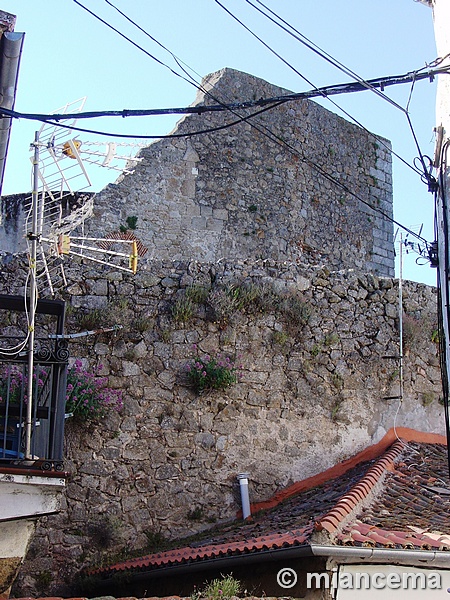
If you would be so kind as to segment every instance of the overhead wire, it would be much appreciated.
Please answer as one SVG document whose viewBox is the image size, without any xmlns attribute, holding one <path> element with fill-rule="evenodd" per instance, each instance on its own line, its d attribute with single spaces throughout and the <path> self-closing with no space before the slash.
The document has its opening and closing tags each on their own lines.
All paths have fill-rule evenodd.
<svg viewBox="0 0 450 600">
<path fill-rule="evenodd" d="M 271 52 L 281 60 L 292 70 L 303 79 L 312 85 L 309 80 L 255 33 L 218 0 L 214 0 L 218 5 L 242 26 Z M 410 128 L 414 140 L 419 153 L 420 159 L 422 155 L 414 129 L 409 115 L 402 106 L 395 102 L 387 96 L 383 94 L 383 98 L 387 100 L 406 115 L 408 124 Z M 359 126 L 363 128 L 366 132 L 375 137 L 375 135 L 364 127 L 360 121 L 359 121 L 337 103 L 330 98 L 326 98 L 330 102 L 339 110 Z M 383 145 L 406 165 L 421 175 L 427 175 L 427 171 L 424 164 L 421 159 L 423 165 L 423 170 L 422 172 L 413 166 L 399 155 L 394 152 L 382 139 L 378 142 Z M 256 7 L 248 0 L 244 0 L 268 18 L 273 22 L 278 25 L 271 17 Z M 352 74 L 357 80 L 361 79 L 356 74 Z M 300 39 L 298 40 L 302 43 L 305 43 Z M 348 73 L 353 73 L 349 69 Z M 272 14 L 276 14 L 272 10 Z M 323 58 L 327 59 L 323 54 Z"/>
<path fill-rule="evenodd" d="M 247 116 L 243 116 L 238 119 L 226 124 L 192 132 L 156 135 L 140 134 L 124 134 L 87 129 L 72 125 L 67 125 L 58 121 L 54 121 L 51 114 L 47 115 L 28 115 L 25 113 L 20 113 L 6 109 L 0 108 L 0 113 L 7 114 L 15 118 L 28 118 L 32 120 L 42 121 L 53 126 L 80 132 L 111 137 L 134 139 L 150 139 L 177 138 L 190 137 L 218 131 L 234 126 L 253 117 L 284 103 L 284 100 L 261 109 Z"/>
<path fill-rule="evenodd" d="M 171 67 L 149 52 L 144 48 L 111 24 L 84 5 L 78 0 L 73 0 L 73 2 L 79 6 L 91 15 L 113 31 L 130 43 L 145 54 L 150 58 L 155 61 L 162 66 L 166 68 L 176 76 L 184 80 L 192 86 L 193 82 L 178 73 Z"/>
<path fill-rule="evenodd" d="M 321 96 L 337 95 L 364 91 L 368 88 L 358 83 L 348 83 L 336 84 L 315 88 L 301 92 L 285 94 L 266 98 L 227 103 L 223 102 L 215 105 L 199 105 L 184 107 L 176 107 L 145 109 L 132 109 L 89 111 L 82 111 L 74 113 L 26 113 L 0 107 L 0 113 L 13 118 L 32 120 L 44 122 L 74 119 L 78 120 L 93 119 L 103 117 L 119 117 L 123 118 L 180 114 L 201 114 L 211 112 L 220 112 L 258 107 L 284 102 L 289 102 L 302 99 L 309 99 Z M 437 69 L 420 74 L 416 71 L 409 72 L 401 75 L 378 77 L 367 81 L 373 87 L 384 87 L 419 81 L 425 79 L 431 79 L 440 74 L 450 74 L 447 69 L 441 70 Z M 150 137 L 165 137 L 163 136 L 145 136 Z M 135 137 L 132 133 L 127 137 Z"/>
<path fill-rule="evenodd" d="M 364 200 L 350 190 L 347 186 L 331 175 L 313 161 L 288 144 L 281 138 L 277 136 L 266 127 L 261 128 L 256 125 L 250 119 L 260 113 L 243 117 L 231 110 L 235 114 L 239 115 L 239 119 L 235 124 L 244 120 L 249 122 L 251 126 L 280 146 L 287 148 L 303 161 L 305 161 L 312 168 L 318 171 L 324 177 L 334 184 L 339 186 L 351 195 L 400 227 L 410 234 L 428 244 L 427 240 L 416 234 L 412 231 L 395 220 L 389 215 L 377 207 Z M 86 7 L 78 0 L 73 1 L 100 21 L 112 29 L 139 49 L 141 49 L 146 55 L 155 60 L 160 64 L 170 69 L 169 70 L 186 81 L 186 78 L 177 73 L 170 67 L 155 57 L 144 49 L 138 44 L 123 34 L 100 17 Z M 211 129 L 217 131 L 231 125 Z M 217 101 L 209 91 L 205 91 L 208 95 Z M 113 5 L 109 0 L 105 0 L 109 5 Z"/>
<path fill-rule="evenodd" d="M 131 40 L 114 27 L 79 2 L 79 0 L 74 0 L 76 3 L 127 40 L 153 58 L 160 64 L 166 67 L 173 73 L 202 91 L 206 94 L 212 97 L 210 92 L 202 88 L 201 83 L 193 78 L 182 65 L 195 72 L 170 50 L 165 46 L 116 6 L 109 0 L 104 1 L 129 22 L 143 33 L 163 49 L 170 54 L 189 79 L 177 73 L 168 65 L 159 59 L 148 53 L 142 47 Z M 336 103 L 329 98 L 328 99 L 333 105 L 370 135 L 377 139 L 380 144 L 385 146 L 387 150 L 395 156 L 409 168 L 422 176 L 425 168 L 421 171 L 398 154 L 385 142 L 367 129 L 355 118 Z M 296 73 L 311 85 L 321 95 L 325 95 L 321 90 L 314 85 L 291 65 L 285 61 L 290 68 L 294 69 Z M 349 69 L 342 65 L 341 70 L 352 76 L 360 84 L 363 80 Z M 215 0 L 223 9 L 240 22 L 252 35 L 256 35 L 240 21 L 217 0 Z M 398 108 L 404 112 L 404 109 L 387 96 L 382 94 L 383 97 L 392 103 Z M 374 89 L 374 86 L 367 82 L 363 83 L 367 89 Z M 274 52 L 262 39 L 256 36 L 260 42 L 264 44 L 267 48 Z M 277 53 L 275 53 L 280 60 L 285 60 Z M 411 128 L 413 124 L 409 121 Z M 333 60 L 339 65 L 338 61 Z"/>
<path fill-rule="evenodd" d="M 364 81 L 360 76 L 322 49 L 316 44 L 310 40 L 289 23 L 268 7 L 260 0 L 255 1 L 262 6 L 301 37 L 299 38 L 257 7 L 249 0 L 244 0 L 249 4 L 296 39 L 340 70 L 348 75 L 353 77 L 360 83 L 400 110 L 405 114 L 416 148 L 418 152 L 421 169 L 414 169 L 421 174 L 421 178 L 428 186 L 431 192 L 434 190 L 436 183 L 431 174 L 431 168 L 427 168 L 425 161 L 429 157 L 425 157 L 422 153 L 414 127 L 409 112 L 409 107 L 414 87 L 414 79 L 406 109 L 397 103 L 384 93 L 373 86 L 368 81 Z M 436 66 L 442 63 L 450 54 L 449 52 L 445 57 L 437 58 L 431 63 L 414 72 L 415 77 L 421 71 L 425 69 L 429 70 L 432 65 Z M 393 151 L 394 155 L 407 165 L 412 166 L 400 156 Z M 334 105 L 342 110 L 337 103 L 333 102 L 329 99 Z M 352 119 L 350 114 L 343 112 Z"/>
<path fill-rule="evenodd" d="M 269 8 L 260 0 L 255 1 L 262 6 L 283 23 L 295 32 L 299 37 L 295 35 L 285 27 L 256 6 L 249 0 L 244 1 L 250 5 L 263 15 L 321 57 L 343 72 L 350 76 L 354 77 L 356 81 L 363 83 L 362 78 L 342 63 L 324 51 L 276 13 Z M 403 107 L 381 91 L 367 84 L 369 89 L 397 108 L 405 114 L 415 144 L 419 154 L 419 158 L 422 168 L 422 173 L 431 189 L 434 182 L 428 169 L 425 164 L 424 158 L 409 113 L 409 106 L 414 86 L 414 81 L 406 108 Z M 338 109 L 343 110 L 338 104 L 330 100 Z M 436 59 L 436 65 L 445 59 Z M 393 152 L 393 154 L 402 160 L 404 160 Z M 343 111 L 348 116 L 352 119 L 351 115 Z"/>
<path fill-rule="evenodd" d="M 103 0 L 115 10 L 124 18 L 160 47 L 164 50 L 170 54 L 177 64 L 188 77 L 192 80 L 192 77 L 184 67 L 192 71 L 201 79 L 201 75 L 197 73 L 188 65 L 178 57 L 174 53 L 158 40 L 132 19 L 109 0 Z"/>
<path fill-rule="evenodd" d="M 369 82 L 365 81 L 355 72 L 331 55 L 325 51 L 303 34 L 297 29 L 268 7 L 260 0 L 255 1 L 262 6 L 271 14 L 288 27 L 286 28 L 256 6 L 249 0 L 244 0 L 246 2 L 271 21 L 309 49 L 338 69 L 358 82 L 364 85 L 367 89 L 372 91 L 397 108 L 403 111 L 403 107 L 397 103 L 381 91 L 372 87 Z"/>
</svg>

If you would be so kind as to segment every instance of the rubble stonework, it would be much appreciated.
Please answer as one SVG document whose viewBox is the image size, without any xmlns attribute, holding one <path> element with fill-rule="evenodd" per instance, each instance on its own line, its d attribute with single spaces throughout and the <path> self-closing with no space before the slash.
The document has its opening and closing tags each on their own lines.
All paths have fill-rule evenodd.
<svg viewBox="0 0 450 600">
<path fill-rule="evenodd" d="M 125 223 L 128 216 L 138 216 L 138 236 L 157 259 L 214 261 L 250 257 L 265 259 L 297 261 L 328 265 L 330 269 L 349 268 L 390 276 L 394 275 L 392 187 L 390 143 L 367 132 L 308 100 L 299 100 L 280 105 L 230 128 L 217 131 L 218 127 L 253 113 L 255 109 L 225 113 L 206 113 L 185 117 L 174 130 L 177 135 L 212 129 L 210 133 L 188 137 L 160 140 L 140 152 L 141 161 L 132 175 L 126 175 L 116 184 L 107 186 L 95 199 L 95 219 L 91 220 L 91 233 L 108 235 L 112 224 Z M 205 78 L 201 87 L 210 94 L 198 93 L 195 105 L 207 105 L 280 96 L 288 92 L 255 77 L 229 69 L 224 69 Z"/>
<path fill-rule="evenodd" d="M 123 389 L 126 404 L 122 414 L 112 413 L 101 423 L 88 425 L 67 421 L 66 438 L 67 469 L 71 472 L 62 513 L 42 520 L 17 584 L 21 594 L 30 592 L 43 570 L 53 574 L 51 589 L 56 593 L 84 565 L 100 561 L 101 554 L 147 547 L 150 540 L 187 536 L 235 516 L 240 506 L 236 473 L 249 472 L 251 502 L 263 500 L 291 482 L 308 477 L 348 457 L 379 439 L 394 425 L 442 433 L 444 429 L 435 328 L 436 289 L 408 281 L 403 284 L 404 309 L 410 322 L 405 329 L 404 402 L 393 399 L 399 392 L 398 331 L 398 282 L 392 279 L 270 261 L 238 261 L 234 263 L 162 262 L 146 261 L 135 277 L 94 266 L 71 264 L 67 271 L 68 333 L 88 328 L 88 318 L 96 319 L 95 328 L 121 324 L 123 329 L 85 338 L 74 338 L 70 343 L 71 354 L 92 367 L 101 363 L 110 386 Z M 205 302 L 198 302 L 184 324 L 178 320 L 174 305 L 197 285 L 224 291 L 229 284 L 263 286 L 267 292 L 298 298 L 307 309 L 305 319 L 287 319 L 275 311 L 261 312 L 231 307 L 223 320 L 211 309 L 216 297 L 213 292 Z M 194 343 L 202 354 L 220 352 L 242 362 L 240 381 L 227 390 L 196 394 L 186 383 L 186 363 L 195 354 Z M 9 290 L 20 294 L 21 272 L 10 263 L 3 270 Z"/>
<path fill-rule="evenodd" d="M 436 335 L 436 289 L 408 281 L 403 285 L 404 309 L 408 316 L 405 341 L 403 402 L 399 403 L 399 335 L 398 284 L 394 276 L 390 142 L 375 137 L 307 99 L 279 105 L 227 129 L 193 136 L 161 139 L 142 151 L 133 175 L 125 175 L 94 197 L 94 217 L 86 223 L 85 234 L 102 237 L 133 223 L 133 233 L 148 249 L 135 276 L 71 259 L 64 261 L 68 284 L 61 296 L 67 301 L 67 334 L 118 326 L 114 331 L 70 340 L 71 361 L 78 357 L 89 369 L 101 365 L 109 386 L 124 390 L 124 412 L 109 414 L 101 423 L 80 425 L 69 418 L 66 425 L 67 468 L 71 473 L 61 514 L 43 519 L 16 584 L 15 595 L 37 595 L 45 584 L 46 593 L 70 595 L 70 584 L 81 567 L 102 562 L 105 556 L 158 546 L 164 539 L 184 537 L 235 517 L 240 506 L 237 473 L 249 472 L 251 502 L 264 500 L 289 483 L 314 475 L 379 440 L 394 425 L 442 433 L 444 429 Z M 249 75 L 225 68 L 202 82 L 212 95 L 198 94 L 196 104 L 215 104 L 282 95 L 285 91 Z M 219 352 L 242 364 L 239 382 L 224 391 L 195 393 L 186 380 L 186 363 L 198 352 L 211 355 Z M 177 124 L 175 135 L 211 129 L 250 115 L 248 109 L 224 116 L 213 113 L 188 116 Z M 3 256 L 1 293 L 24 293 L 27 263 L 15 257 Z M 3 251 L 12 252 L 22 227 L 2 220 L 0 234 Z M 242 302 L 243 289 L 265 291 L 256 302 Z M 23 214 L 16 197 L 5 215 Z"/>
<path fill-rule="evenodd" d="M 88 221 L 86 230 L 90 235 L 104 237 L 126 226 L 131 218 L 137 226 L 136 234 L 148 250 L 150 257 L 162 260 L 198 260 L 204 262 L 253 258 L 306 263 L 326 266 L 332 270 L 349 268 L 384 276 L 394 276 L 393 224 L 391 147 L 389 141 L 368 132 L 307 99 L 297 99 L 262 111 L 257 108 L 189 115 L 180 121 L 172 133 L 176 137 L 158 140 L 140 151 L 133 173 L 124 175 L 94 197 L 94 217 Z M 229 69 L 224 69 L 205 78 L 195 103 L 198 107 L 282 96 L 289 92 L 255 77 Z M 13 252 L 19 243 L 17 232 L 24 229 L 14 221 L 21 208 L 16 197 L 4 199 L 0 227 L 0 250 Z M 238 122 L 227 129 L 222 126 Z"/>
</svg>

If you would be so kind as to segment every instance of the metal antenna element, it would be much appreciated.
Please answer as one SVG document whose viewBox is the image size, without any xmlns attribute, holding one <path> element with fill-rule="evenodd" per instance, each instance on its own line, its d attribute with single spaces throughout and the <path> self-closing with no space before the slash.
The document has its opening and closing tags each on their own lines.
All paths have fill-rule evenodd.
<svg viewBox="0 0 450 600">
<path fill-rule="evenodd" d="M 26 215 L 25 228 L 26 235 L 35 246 L 35 257 L 32 261 L 35 282 L 42 283 L 39 293 L 44 294 L 47 289 L 53 297 L 57 290 L 67 285 L 64 269 L 65 258 L 69 255 L 76 256 L 134 274 L 137 270 L 138 256 L 145 254 L 146 249 L 133 234 L 120 239 L 87 238 L 83 236 L 83 224 L 93 213 L 94 193 L 88 191 L 92 184 L 87 168 L 88 164 L 129 174 L 142 159 L 131 156 L 130 152 L 144 144 L 118 143 L 110 142 L 106 146 L 96 141 L 80 140 L 71 128 L 76 124 L 75 115 L 84 108 L 85 97 L 65 105 L 55 112 L 59 114 L 68 114 L 68 120 L 62 120 L 64 129 L 55 124 L 44 123 L 36 134 L 35 141 L 30 147 L 34 150 L 33 167 L 33 194 L 25 204 Z M 81 230 L 77 238 L 71 235 L 76 229 Z"/>
</svg>

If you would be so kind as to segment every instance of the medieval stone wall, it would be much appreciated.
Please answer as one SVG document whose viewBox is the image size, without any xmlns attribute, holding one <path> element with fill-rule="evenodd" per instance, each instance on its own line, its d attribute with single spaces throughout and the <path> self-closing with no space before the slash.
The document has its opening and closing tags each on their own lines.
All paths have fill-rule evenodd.
<svg viewBox="0 0 450 600">
<path fill-rule="evenodd" d="M 367 132 L 306 99 L 283 104 L 250 118 L 255 109 L 235 110 L 230 113 L 206 113 L 186 116 L 173 131 L 177 137 L 157 141 L 142 151 L 134 173 L 105 188 L 95 199 L 95 218 L 90 221 L 90 233 L 107 235 L 130 217 L 138 217 L 136 234 L 149 249 L 152 257 L 160 259 L 213 261 L 249 257 L 325 264 L 330 268 L 355 268 L 361 271 L 393 276 L 394 256 L 392 241 L 392 185 L 390 143 Z M 195 102 L 199 106 L 280 96 L 288 92 L 257 78 L 229 69 L 225 69 L 206 78 Z M 222 125 L 244 119 L 242 123 L 224 129 Z M 194 132 L 209 131 L 200 135 L 190 135 Z"/>
<path fill-rule="evenodd" d="M 173 131 L 176 136 L 214 128 L 207 134 L 161 139 L 142 151 L 133 175 L 126 175 L 94 197 L 94 217 L 86 222 L 86 234 L 103 237 L 127 228 L 147 249 L 135 277 L 108 267 L 66 259 L 67 288 L 58 294 L 67 300 L 67 333 L 121 326 L 115 330 L 70 341 L 72 360 L 79 358 L 90 371 L 100 364 L 110 386 L 123 390 L 125 402 L 123 413 L 111 412 L 102 422 L 81 424 L 69 419 L 66 430 L 67 468 L 71 473 L 61 514 L 43 519 L 17 583 L 15 595 L 34 595 L 46 585 L 45 592 L 71 594 L 68 585 L 82 567 L 138 549 L 149 550 L 167 538 L 183 537 L 234 517 L 240 506 L 236 473 L 249 472 L 251 501 L 263 500 L 290 483 L 321 471 L 377 441 L 394 425 L 444 432 L 436 338 L 436 290 L 410 281 L 404 288 L 405 333 L 404 398 L 399 404 L 398 284 L 393 277 L 391 170 L 389 142 L 373 136 L 307 100 L 281 104 L 250 119 L 248 109 L 225 116 L 212 113 L 186 116 Z M 201 105 L 277 96 L 286 92 L 251 76 L 226 69 L 206 79 L 196 102 Z M 15 197 L 10 204 L 3 202 L 0 236 L 3 251 L 1 293 L 24 293 L 27 261 L 10 255 L 19 249 L 22 208 Z M 214 356 L 220 353 L 241 365 L 239 381 L 224 391 L 197 393 L 188 384 L 186 366 L 197 352 Z M 220 131 L 216 128 L 244 117 L 241 123 Z"/>
<path fill-rule="evenodd" d="M 58 593 L 82 566 L 102 561 L 102 556 L 148 547 L 164 538 L 182 537 L 234 517 L 240 508 L 236 473 L 249 472 L 252 502 L 266 499 L 280 488 L 321 471 L 379 440 L 390 427 L 401 426 L 444 433 L 436 339 L 436 289 L 410 282 L 404 284 L 405 342 L 403 402 L 391 398 L 399 394 L 398 283 L 393 279 L 270 261 L 245 261 L 214 263 L 146 262 L 135 277 L 95 266 L 73 264 L 67 271 L 68 333 L 121 325 L 121 330 L 71 340 L 69 351 L 91 370 L 101 362 L 110 386 L 124 391 L 125 407 L 121 414 L 113 412 L 99 423 L 81 424 L 68 420 L 66 434 L 67 468 L 71 473 L 62 514 L 43 519 L 17 584 L 20 595 L 31 592 L 46 572 L 52 573 L 50 590 Z M 226 390 L 197 393 L 187 384 L 186 366 L 197 353 L 214 356 L 221 353 L 242 365 L 238 382 Z M 11 292 L 20 293 L 25 273 L 11 264 L 3 266 L 4 286 Z"/>
<path fill-rule="evenodd" d="M 86 225 L 90 235 L 104 237 L 133 223 L 134 233 L 148 249 L 148 256 L 161 260 L 188 260 L 211 261 L 249 258 L 296 261 L 325 266 L 331 269 L 348 268 L 390 276 L 394 276 L 392 185 L 390 143 L 348 122 L 311 101 L 303 99 L 284 103 L 264 110 L 257 108 L 189 115 L 180 121 L 170 137 L 157 141 L 141 151 L 133 173 L 125 175 L 95 196 L 93 217 Z M 282 96 L 289 92 L 252 76 L 228 68 L 206 77 L 195 103 L 198 107 Z M 0 252 L 11 253 L 25 250 L 23 196 L 3 197 L 0 221 Z M 61 154 L 60 161 L 71 161 L 70 157 Z"/>
</svg>

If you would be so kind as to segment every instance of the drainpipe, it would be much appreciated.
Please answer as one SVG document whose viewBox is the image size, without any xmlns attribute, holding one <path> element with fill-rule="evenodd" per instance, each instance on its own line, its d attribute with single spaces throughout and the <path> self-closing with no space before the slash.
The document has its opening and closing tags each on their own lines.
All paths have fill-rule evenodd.
<svg viewBox="0 0 450 600">
<path fill-rule="evenodd" d="M 248 486 L 248 473 L 241 473 L 237 475 L 237 479 L 239 480 L 241 499 L 243 518 L 244 520 L 251 516 L 251 511 L 250 506 Z"/>
<path fill-rule="evenodd" d="M 15 100 L 18 78 L 19 66 L 25 33 L 6 32 L 1 36 L 0 49 L 0 108 L 13 109 Z M 8 149 L 12 119 L 4 116 L 0 120 L 0 194 L 2 187 L 7 153 Z"/>
</svg>

